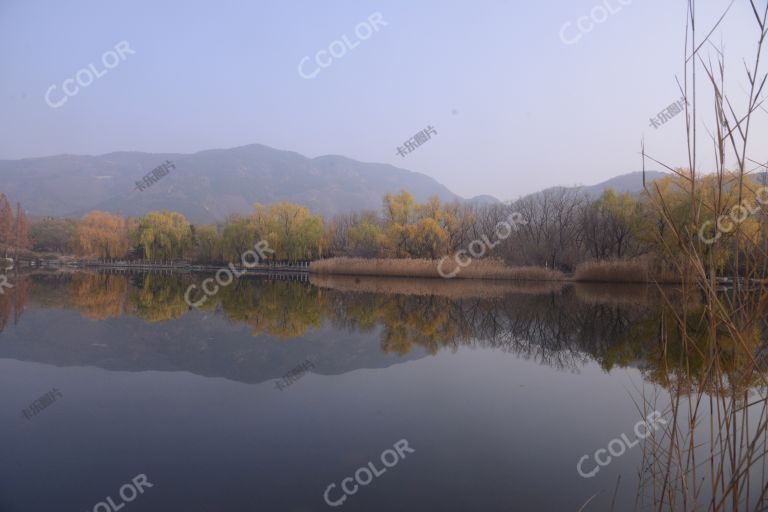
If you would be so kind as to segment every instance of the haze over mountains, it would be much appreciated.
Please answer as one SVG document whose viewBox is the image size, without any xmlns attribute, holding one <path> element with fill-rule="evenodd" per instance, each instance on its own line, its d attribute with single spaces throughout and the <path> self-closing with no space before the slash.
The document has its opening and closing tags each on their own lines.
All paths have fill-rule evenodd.
<svg viewBox="0 0 768 512">
<path fill-rule="evenodd" d="M 192 154 L 119 152 L 96 156 L 64 155 L 16 160 L 0 160 L 0 189 L 13 201 L 20 201 L 29 215 L 78 216 L 94 209 L 133 216 L 141 215 L 153 210 L 169 210 L 181 212 L 193 223 L 206 223 L 224 220 L 229 214 L 250 212 L 253 204 L 286 201 L 305 205 L 314 213 L 330 216 L 347 211 L 380 208 L 383 194 L 407 189 L 419 202 L 436 195 L 443 201 L 465 200 L 429 176 L 386 164 L 366 163 L 335 155 L 308 158 L 293 152 L 253 144 L 229 149 L 206 150 Z M 642 185 L 641 173 L 631 173 L 585 189 L 589 194 L 597 195 L 610 185 L 617 191 L 640 192 Z M 177 168 L 148 188 L 139 192 L 135 183 L 165 160 L 171 160 Z M 466 200 L 475 203 L 494 203 L 496 198 L 485 195 Z M 652 173 L 650 178 L 657 178 L 664 173 Z"/>
</svg>

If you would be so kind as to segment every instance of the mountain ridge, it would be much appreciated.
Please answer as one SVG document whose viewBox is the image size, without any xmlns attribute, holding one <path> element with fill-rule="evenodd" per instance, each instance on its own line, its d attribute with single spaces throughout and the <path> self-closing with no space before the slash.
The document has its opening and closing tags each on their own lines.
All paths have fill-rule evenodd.
<svg viewBox="0 0 768 512">
<path fill-rule="evenodd" d="M 330 154 L 309 158 L 293 151 L 273 148 L 258 143 L 231 148 L 214 148 L 187 154 L 170 152 L 115 151 L 99 155 L 66 154 L 0 161 L 1 190 L 14 201 L 21 202 L 28 214 L 34 216 L 78 217 L 89 211 L 100 210 L 136 217 L 154 210 L 169 210 L 181 212 L 193 223 L 222 222 L 228 215 L 251 212 L 254 203 L 286 201 L 304 205 L 314 213 L 326 216 L 358 210 L 380 209 L 383 194 L 406 189 L 420 202 L 437 195 L 442 201 L 458 200 L 473 205 L 501 203 L 490 194 L 464 199 L 428 175 L 389 164 L 359 161 L 342 155 Z M 136 182 L 167 159 L 176 166 L 169 174 L 142 191 L 137 190 Z M 599 189 L 602 183 L 589 187 Z M 603 183 L 623 178 L 618 176 Z"/>
</svg>

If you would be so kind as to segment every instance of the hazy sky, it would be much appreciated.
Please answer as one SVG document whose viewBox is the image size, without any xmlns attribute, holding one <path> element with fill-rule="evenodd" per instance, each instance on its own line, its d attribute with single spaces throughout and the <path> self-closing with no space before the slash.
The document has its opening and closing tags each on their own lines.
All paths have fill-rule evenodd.
<svg viewBox="0 0 768 512">
<path fill-rule="evenodd" d="M 684 119 L 681 114 L 655 130 L 648 119 L 681 97 L 674 77 L 683 71 L 685 0 L 413 1 L 194 1 L 72 2 L 0 0 L 0 159 L 12 159 L 59 154 L 101 154 L 114 151 L 187 152 L 259 143 L 308 155 L 339 154 L 364 161 L 384 162 L 428 174 L 464 197 L 488 192 L 505 200 L 552 185 L 590 184 L 640 168 L 639 149 L 642 136 L 654 156 L 684 166 Z M 756 29 L 747 0 L 737 0 L 714 40 L 725 45 L 734 100 L 742 101 L 746 83 L 741 60 L 753 58 Z M 708 31 L 731 0 L 699 0 L 699 31 Z M 71 96 L 64 96 L 62 84 L 92 63 L 100 77 Z M 315 62 L 316 54 L 344 36 L 354 47 L 322 69 Z M 406 157 L 397 156 L 397 147 L 430 124 L 438 134 Z M 587 33 L 580 33 L 575 21 L 592 11 L 599 20 L 608 10 L 592 10 L 604 1 L 615 12 Z M 106 68 L 101 57 L 124 40 L 132 51 L 112 69 Z M 366 40 L 356 35 L 356 26 L 378 12 L 384 20 Z M 763 123 L 756 127 L 755 140 L 765 141 L 768 131 Z M 301 78 L 298 67 L 305 55 L 304 74 L 320 71 L 313 79 Z M 51 109 L 44 96 L 53 84 L 49 102 L 65 104 Z M 331 48 L 339 56 L 344 50 L 337 44 Z M 768 146 L 756 157 L 768 158 Z M 357 29 L 365 37 L 370 26 Z"/>
</svg>

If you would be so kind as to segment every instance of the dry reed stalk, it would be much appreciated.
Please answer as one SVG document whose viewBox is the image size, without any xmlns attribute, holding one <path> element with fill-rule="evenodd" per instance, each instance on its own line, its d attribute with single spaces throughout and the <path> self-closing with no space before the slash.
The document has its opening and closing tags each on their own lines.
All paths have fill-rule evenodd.
<svg viewBox="0 0 768 512">
<path fill-rule="evenodd" d="M 639 502 L 647 498 L 654 510 L 765 510 L 768 491 L 765 470 L 768 424 L 766 364 L 757 357 L 759 347 L 765 348 L 767 293 L 765 278 L 768 268 L 768 227 L 763 216 L 760 241 L 751 240 L 737 225 L 729 240 L 716 247 L 705 244 L 696 236 L 703 217 L 726 214 L 728 189 L 726 161 L 733 159 L 737 164 L 739 203 L 748 163 L 756 163 L 747 152 L 752 118 L 762 103 L 760 99 L 768 75 L 760 71 L 761 54 L 768 32 L 768 5 L 759 8 L 753 0 L 747 0 L 758 29 L 756 56 L 751 63 L 744 62 L 749 86 L 746 112 L 739 115 L 725 91 L 725 53 L 715 48 L 719 56 L 707 62 L 699 54 L 734 2 L 729 5 L 715 25 L 701 41 L 696 40 L 695 0 L 688 0 L 685 75 L 680 89 L 686 98 L 686 129 L 688 145 L 688 171 L 679 171 L 649 156 L 642 147 L 643 165 L 650 159 L 678 175 L 692 206 L 685 219 L 675 218 L 673 207 L 657 187 L 645 189 L 666 228 L 671 230 L 671 240 L 660 236 L 666 259 L 675 266 L 682 279 L 682 295 L 701 296 L 702 307 L 696 308 L 684 299 L 676 309 L 668 300 L 669 311 L 676 324 L 681 347 L 673 347 L 663 329 L 659 340 L 669 369 L 669 425 L 662 435 L 644 444 L 644 464 L 640 471 Z M 697 128 L 698 67 L 702 68 L 713 93 L 714 125 L 709 131 L 715 154 L 717 187 L 712 205 L 705 205 L 699 194 Z M 723 294 L 716 285 L 722 277 L 735 277 L 733 289 Z M 727 267 L 717 256 L 727 256 Z M 756 476 L 759 465 L 763 468 L 762 477 Z M 694 371 L 696 360 L 705 362 Z"/>
</svg>

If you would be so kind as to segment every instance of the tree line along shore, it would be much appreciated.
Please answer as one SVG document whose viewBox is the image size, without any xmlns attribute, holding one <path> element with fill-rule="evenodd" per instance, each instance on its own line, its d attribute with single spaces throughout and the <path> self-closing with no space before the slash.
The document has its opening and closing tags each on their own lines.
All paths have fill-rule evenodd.
<svg viewBox="0 0 768 512">
<path fill-rule="evenodd" d="M 79 218 L 31 217 L 28 221 L 20 204 L 15 217 L 6 196 L 0 193 L 0 251 L 27 259 L 60 260 L 64 259 L 183 262 L 194 265 L 240 264 L 242 254 L 262 240 L 271 248 L 270 260 L 290 262 L 312 260 L 308 271 L 321 274 L 335 274 L 552 281 L 563 280 L 637 282 L 679 282 L 680 274 L 667 266 L 661 256 L 678 234 L 675 216 L 686 217 L 693 201 L 712 205 L 711 212 L 722 210 L 722 203 L 750 202 L 761 207 L 724 233 L 717 218 L 702 218 L 697 226 L 689 227 L 687 235 L 713 257 L 721 272 L 737 275 L 737 257 L 727 239 L 744 236 L 757 245 L 765 241 L 765 225 L 759 185 L 747 177 L 739 181 L 733 174 L 724 194 L 707 194 L 715 189 L 714 176 L 698 176 L 698 196 L 689 195 L 682 171 L 655 182 L 653 189 L 636 196 L 607 190 L 595 199 L 578 189 L 551 189 L 513 202 L 482 205 L 440 201 L 436 196 L 420 204 L 407 190 L 384 195 L 380 211 L 367 210 L 338 215 L 328 219 L 313 214 L 304 206 L 290 203 L 256 204 L 250 214 L 234 215 L 217 224 L 192 224 L 180 212 L 154 211 L 138 217 L 127 217 L 100 211 L 92 211 Z M 670 206 L 661 214 L 653 203 L 660 199 Z"/>
</svg>

